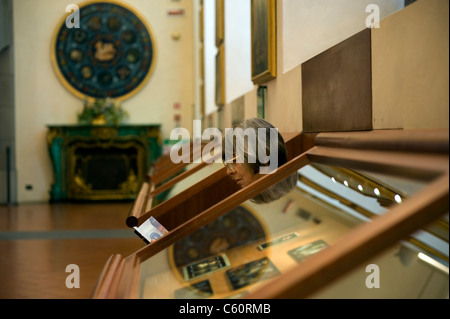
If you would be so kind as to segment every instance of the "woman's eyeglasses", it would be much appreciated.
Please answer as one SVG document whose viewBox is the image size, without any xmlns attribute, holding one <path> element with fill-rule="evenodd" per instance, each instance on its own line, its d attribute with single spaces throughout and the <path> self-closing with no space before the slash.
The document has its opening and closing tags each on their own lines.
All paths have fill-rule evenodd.
<svg viewBox="0 0 450 319">
<path fill-rule="evenodd" d="M 239 156 L 235 156 L 235 157 L 231 159 L 226 161 L 224 159 L 223 162 L 224 166 L 234 172 L 235 171 L 235 167 L 236 163 L 235 161 L 238 157 Z"/>
</svg>

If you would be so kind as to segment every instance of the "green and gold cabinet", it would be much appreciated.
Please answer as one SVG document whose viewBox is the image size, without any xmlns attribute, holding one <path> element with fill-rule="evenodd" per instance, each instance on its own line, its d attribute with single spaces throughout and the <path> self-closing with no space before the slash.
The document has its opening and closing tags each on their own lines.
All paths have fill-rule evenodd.
<svg viewBox="0 0 450 319">
<path fill-rule="evenodd" d="M 162 148 L 160 133 L 160 124 L 156 125 L 120 125 L 116 126 L 108 125 L 49 125 L 47 138 L 49 154 L 52 160 L 55 180 L 50 191 L 50 201 L 76 200 L 113 200 L 134 199 L 138 192 L 150 167 L 161 155 Z"/>
</svg>

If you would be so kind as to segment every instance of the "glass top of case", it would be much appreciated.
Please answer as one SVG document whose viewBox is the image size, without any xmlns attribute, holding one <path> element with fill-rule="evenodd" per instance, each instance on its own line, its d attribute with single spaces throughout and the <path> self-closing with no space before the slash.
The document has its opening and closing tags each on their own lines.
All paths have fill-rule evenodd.
<svg viewBox="0 0 450 319">
<path fill-rule="evenodd" d="M 162 192 L 158 192 L 158 194 L 152 205 L 153 207 L 162 203 L 182 192 L 191 186 L 224 167 L 220 157 L 221 153 L 221 149 L 217 147 L 212 149 L 211 153 L 205 154 L 200 158 L 196 158 L 193 162 L 189 163 L 182 169 L 175 174 L 177 175 L 170 177 L 173 178 L 186 172 L 192 172 L 191 174 L 187 174 L 187 176 L 173 185 L 172 187 Z M 168 180 L 159 183 L 156 187 L 156 191 L 168 181 Z"/>
<path fill-rule="evenodd" d="M 332 245 L 342 236 L 361 223 L 369 222 L 374 216 L 385 213 L 393 206 L 401 204 L 427 185 L 430 181 L 418 180 L 315 163 L 311 163 L 298 170 L 298 181 L 296 189 L 281 199 L 268 204 L 259 205 L 247 200 L 207 225 L 193 232 L 173 245 L 142 262 L 140 269 L 139 298 L 171 299 L 242 298 L 294 267 L 312 255 Z M 448 268 L 448 228 L 445 237 L 429 235 L 423 239 L 420 234 L 415 234 L 418 240 L 432 246 Z M 448 214 L 446 221 L 448 226 Z"/>
</svg>

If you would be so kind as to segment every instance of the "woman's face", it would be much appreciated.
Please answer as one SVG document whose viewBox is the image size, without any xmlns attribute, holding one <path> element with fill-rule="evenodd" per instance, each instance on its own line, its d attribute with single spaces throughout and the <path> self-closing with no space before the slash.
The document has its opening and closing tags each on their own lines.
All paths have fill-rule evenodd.
<svg viewBox="0 0 450 319">
<path fill-rule="evenodd" d="M 254 174 L 248 166 L 244 163 L 229 163 L 226 165 L 227 169 L 227 174 L 242 188 L 249 185 L 255 181 L 260 177 L 260 174 Z"/>
</svg>

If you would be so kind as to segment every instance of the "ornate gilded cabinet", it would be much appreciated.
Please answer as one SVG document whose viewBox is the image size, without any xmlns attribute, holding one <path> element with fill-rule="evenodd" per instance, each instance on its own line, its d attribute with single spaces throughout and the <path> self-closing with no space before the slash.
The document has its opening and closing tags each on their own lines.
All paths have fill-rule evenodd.
<svg viewBox="0 0 450 319">
<path fill-rule="evenodd" d="M 129 256 L 112 255 L 105 265 L 93 294 L 93 298 L 219 299 L 230 298 L 444 298 L 448 297 L 448 231 L 449 185 L 448 130 L 438 131 L 382 131 L 339 133 L 301 134 L 290 141 L 289 149 L 294 150 L 289 161 L 274 174 L 266 175 L 244 189 L 230 189 L 224 167 L 217 170 L 138 218 L 138 223 L 153 215 L 169 231 L 166 235 Z M 293 173 L 298 175 L 297 187 L 283 198 L 270 204 L 256 205 L 249 200 L 263 190 Z"/>
<path fill-rule="evenodd" d="M 134 199 L 138 192 L 150 167 L 161 155 L 160 125 L 121 125 L 117 126 L 101 125 L 67 125 L 59 126 L 51 124 L 48 128 L 48 149 L 52 160 L 55 179 L 50 191 L 51 201 L 72 200 L 111 200 Z"/>
</svg>

